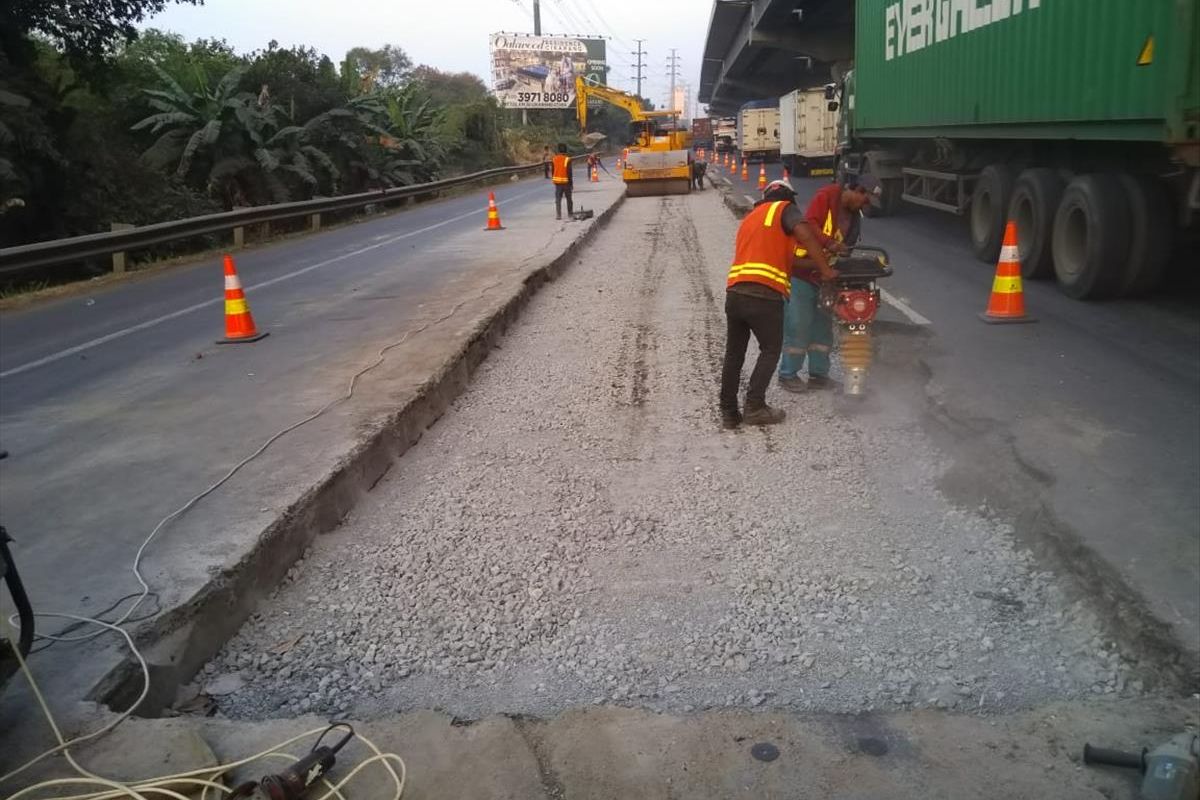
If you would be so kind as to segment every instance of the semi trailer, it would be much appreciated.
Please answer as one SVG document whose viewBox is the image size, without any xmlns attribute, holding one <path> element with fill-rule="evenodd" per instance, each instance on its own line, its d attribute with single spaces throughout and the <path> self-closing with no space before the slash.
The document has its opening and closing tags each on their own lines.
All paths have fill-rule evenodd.
<svg viewBox="0 0 1200 800">
<path fill-rule="evenodd" d="M 781 97 L 779 101 L 780 158 L 794 176 L 815 176 L 832 175 L 837 141 L 837 112 L 830 109 L 824 88 L 799 89 Z"/>
<path fill-rule="evenodd" d="M 779 104 L 777 99 L 749 101 L 741 107 L 737 119 L 737 148 L 743 159 L 770 160 L 778 158 L 780 153 L 780 121 Z"/>
<path fill-rule="evenodd" d="M 1175 243 L 1195 237 L 1200 216 L 1200 0 L 857 0 L 853 67 L 836 78 L 826 97 L 839 110 L 837 167 L 840 180 L 870 172 L 883 188 L 870 213 L 891 214 L 905 201 L 965 216 L 974 253 L 982 260 L 995 263 L 1007 219 L 1016 222 L 1022 273 L 1027 278 L 1056 278 L 1064 293 L 1079 299 L 1132 295 L 1153 289 L 1160 281 Z"/>
</svg>

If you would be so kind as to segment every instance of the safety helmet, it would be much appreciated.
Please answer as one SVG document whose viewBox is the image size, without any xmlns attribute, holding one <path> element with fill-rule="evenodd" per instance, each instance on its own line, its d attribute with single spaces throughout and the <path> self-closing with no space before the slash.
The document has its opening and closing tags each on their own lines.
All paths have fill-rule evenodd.
<svg viewBox="0 0 1200 800">
<path fill-rule="evenodd" d="M 783 199 L 789 199 L 794 197 L 796 193 L 788 180 L 782 178 L 773 180 L 765 185 L 762 191 L 762 195 L 764 199 L 772 198 Z"/>
</svg>

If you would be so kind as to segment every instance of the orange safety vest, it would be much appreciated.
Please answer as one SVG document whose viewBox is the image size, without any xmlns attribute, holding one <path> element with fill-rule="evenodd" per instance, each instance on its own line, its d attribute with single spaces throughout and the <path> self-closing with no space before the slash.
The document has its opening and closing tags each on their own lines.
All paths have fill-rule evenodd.
<svg viewBox="0 0 1200 800">
<path fill-rule="evenodd" d="M 835 228 L 832 213 L 832 211 L 828 211 L 825 221 L 822 227 L 822 231 L 824 235 L 832 237 L 839 242 L 845 241 L 840 229 Z M 808 251 L 801 247 L 796 247 L 794 253 L 796 257 L 803 258 L 807 257 Z"/>
<path fill-rule="evenodd" d="M 780 219 L 790 201 L 776 201 L 757 205 L 742 221 L 736 236 L 734 261 L 730 269 L 727 281 L 727 288 L 743 282 L 752 282 L 767 286 L 781 293 L 785 298 L 790 296 L 790 282 L 792 255 L 794 241 L 790 234 L 784 231 Z"/>
<path fill-rule="evenodd" d="M 552 164 L 552 182 L 556 184 L 566 184 L 570 182 L 569 173 L 569 169 L 570 157 L 564 154 L 558 154 L 553 157 Z"/>
</svg>

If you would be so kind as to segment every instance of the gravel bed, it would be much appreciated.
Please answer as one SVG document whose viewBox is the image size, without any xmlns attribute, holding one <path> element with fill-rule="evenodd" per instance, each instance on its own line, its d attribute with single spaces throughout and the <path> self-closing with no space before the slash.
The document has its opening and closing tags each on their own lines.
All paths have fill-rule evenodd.
<svg viewBox="0 0 1200 800">
<path fill-rule="evenodd" d="M 561 280 L 544 288 L 462 398 L 393 469 L 338 531 L 321 538 L 267 603 L 204 669 L 193 688 L 216 698 L 221 714 L 239 718 L 317 713 L 369 716 L 413 708 L 436 708 L 469 719 L 495 712 L 547 714 L 582 703 L 619 703 L 677 712 L 728 706 L 847 712 L 929 706 L 991 713 L 1059 698 L 1142 692 L 1136 666 L 1104 639 L 1088 606 L 1066 601 L 1055 579 L 1015 544 L 1010 527 L 981 509 L 957 509 L 939 493 L 936 482 L 947 466 L 916 424 L 920 410 L 868 419 L 845 415 L 831 394 L 771 395 L 790 414 L 787 423 L 769 430 L 721 431 L 715 411 L 716 377 L 724 341 L 723 280 L 736 224 L 712 192 L 683 197 L 630 199 Z"/>
</svg>

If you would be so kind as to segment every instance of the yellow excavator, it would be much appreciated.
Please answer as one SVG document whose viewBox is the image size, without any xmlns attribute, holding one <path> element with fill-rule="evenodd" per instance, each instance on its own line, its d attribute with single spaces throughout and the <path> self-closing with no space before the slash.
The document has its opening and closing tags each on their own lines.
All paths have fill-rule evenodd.
<svg viewBox="0 0 1200 800">
<path fill-rule="evenodd" d="M 644 111 L 639 98 L 626 92 L 587 82 L 581 77 L 576 77 L 576 109 L 582 137 L 587 135 L 588 100 L 594 98 L 626 110 L 639 127 L 634 145 L 629 148 L 622 175 L 628 196 L 653 196 L 690 193 L 691 187 L 691 133 L 680 128 L 678 111 Z"/>
</svg>

